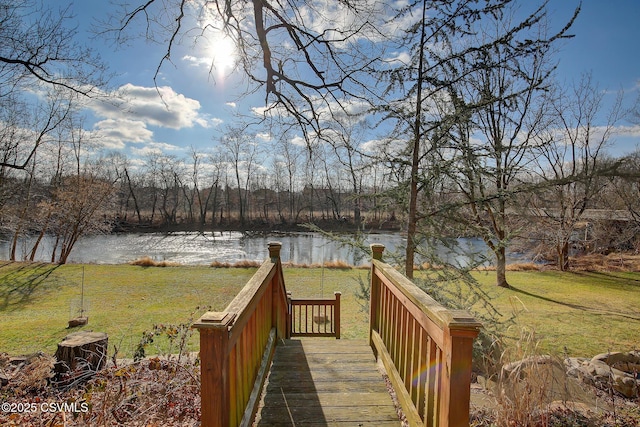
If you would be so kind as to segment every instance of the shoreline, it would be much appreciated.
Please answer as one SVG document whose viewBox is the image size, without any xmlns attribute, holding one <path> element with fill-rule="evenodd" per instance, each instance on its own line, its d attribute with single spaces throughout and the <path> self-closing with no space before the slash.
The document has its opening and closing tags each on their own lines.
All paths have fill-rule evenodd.
<svg viewBox="0 0 640 427">
<path fill-rule="evenodd" d="M 361 231 L 369 233 L 382 232 L 402 232 L 400 221 L 371 222 L 356 224 L 346 219 L 344 220 L 315 220 L 311 222 L 287 223 L 274 223 L 262 221 L 253 221 L 243 224 L 238 221 L 228 221 L 222 224 L 207 224 L 189 223 L 167 224 L 143 224 L 128 222 L 117 222 L 113 228 L 113 233 L 142 232 L 207 232 L 234 231 L 246 233 L 291 232 L 312 232 L 314 227 L 327 232 L 348 232 L 353 233 Z"/>
</svg>

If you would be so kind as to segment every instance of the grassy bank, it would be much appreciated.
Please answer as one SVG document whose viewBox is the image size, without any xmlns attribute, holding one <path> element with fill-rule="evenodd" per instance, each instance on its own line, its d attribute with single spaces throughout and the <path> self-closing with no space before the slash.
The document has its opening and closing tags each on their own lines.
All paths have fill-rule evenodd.
<svg viewBox="0 0 640 427">
<path fill-rule="evenodd" d="M 498 289 L 493 286 L 493 273 L 476 273 L 481 286 L 490 294 L 494 304 L 507 318 L 514 309 L 518 311 L 518 325 L 533 328 L 542 340 L 542 350 L 562 354 L 565 349 L 571 355 L 589 355 L 608 350 L 625 350 L 640 347 L 640 273 L 565 273 L 549 271 L 545 272 L 513 272 L 508 275 L 514 289 Z M 131 356 L 143 332 L 151 329 L 154 324 L 175 324 L 187 321 L 196 308 L 211 306 L 212 310 L 223 310 L 254 272 L 255 268 L 169 267 L 163 268 L 125 265 L 86 265 L 84 269 L 85 298 L 89 306 L 89 323 L 84 329 L 108 332 L 110 339 L 110 354 L 114 344 L 120 348 L 121 356 Z M 58 343 L 69 331 L 66 327 L 74 306 L 78 305 L 83 274 L 83 265 L 35 265 L 5 264 L 0 267 L 0 351 L 14 355 L 42 351 L 53 354 Z M 342 335 L 345 339 L 367 337 L 367 315 L 362 311 L 356 294 L 359 290 L 357 276 L 366 281 L 367 270 L 286 268 L 284 273 L 288 288 L 295 297 L 331 297 L 334 291 L 342 291 Z M 192 339 L 192 350 L 198 342 Z"/>
<path fill-rule="evenodd" d="M 194 314 L 197 319 L 206 306 L 215 311 L 222 311 L 255 272 L 257 268 L 168 267 L 164 268 L 123 265 L 67 265 L 59 266 L 46 264 L 26 265 L 8 263 L 0 266 L 0 351 L 15 355 L 42 351 L 52 354 L 63 337 L 71 331 L 66 328 L 69 318 L 75 316 L 72 309 L 79 306 L 82 280 L 84 267 L 84 292 L 88 307 L 89 324 L 81 329 L 107 332 L 110 338 L 110 353 L 116 344 L 123 356 L 131 357 L 143 331 L 151 329 L 154 324 L 177 324 L 185 322 Z M 361 309 L 354 295 L 358 287 L 353 276 L 362 274 L 366 281 L 366 271 L 324 270 L 324 282 L 321 269 L 301 269 L 286 270 L 287 289 L 296 297 L 333 296 L 334 291 L 342 291 L 343 338 L 365 337 L 367 316 Z M 192 339 L 192 350 L 198 341 Z"/>
<path fill-rule="evenodd" d="M 572 356 L 590 356 L 609 351 L 627 351 L 640 348 L 640 272 L 574 272 L 545 271 L 541 272 L 511 272 L 507 275 L 512 289 L 495 288 L 495 273 L 477 273 L 476 278 L 488 292 L 504 317 L 517 312 L 515 329 L 525 327 L 535 332 L 540 341 L 540 351 L 549 353 Z M 515 330 L 511 335 L 517 335 L 519 331 Z"/>
</svg>

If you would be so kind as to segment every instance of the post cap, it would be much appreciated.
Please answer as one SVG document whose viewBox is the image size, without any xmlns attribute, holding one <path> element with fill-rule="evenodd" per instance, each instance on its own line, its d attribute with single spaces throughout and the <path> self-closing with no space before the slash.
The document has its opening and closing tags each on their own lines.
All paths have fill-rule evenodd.
<svg viewBox="0 0 640 427">
<path fill-rule="evenodd" d="M 280 258 L 280 251 L 282 246 L 282 242 L 270 242 L 268 243 L 269 257 L 272 258 Z"/>
<path fill-rule="evenodd" d="M 382 244 L 378 243 L 374 243 L 370 245 L 371 252 L 372 250 L 372 255 L 373 259 L 380 260 L 382 259 L 382 254 L 385 248 L 386 247 Z"/>
<path fill-rule="evenodd" d="M 210 311 L 205 313 L 193 324 L 193 328 L 228 328 L 232 324 L 236 317 L 236 313 L 222 312 L 214 312 Z"/>
<path fill-rule="evenodd" d="M 461 332 L 467 332 L 473 335 L 477 335 L 483 326 L 472 314 L 465 310 L 445 310 L 442 314 L 446 321 L 449 329 L 454 333 L 454 331 Z"/>
</svg>

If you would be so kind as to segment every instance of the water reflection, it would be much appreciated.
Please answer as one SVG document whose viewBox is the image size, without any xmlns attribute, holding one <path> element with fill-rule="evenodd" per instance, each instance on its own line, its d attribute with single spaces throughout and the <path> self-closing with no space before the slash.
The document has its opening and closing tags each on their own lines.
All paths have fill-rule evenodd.
<svg viewBox="0 0 640 427">
<path fill-rule="evenodd" d="M 67 262 L 77 263 L 120 264 L 147 256 L 157 261 L 168 261 L 188 265 L 205 265 L 215 261 L 233 263 L 246 260 L 260 262 L 268 256 L 267 246 L 270 241 L 278 241 L 282 243 L 281 259 L 285 262 L 289 261 L 301 264 L 312 264 L 327 261 L 344 261 L 353 265 L 359 265 L 367 262 L 370 256 L 368 253 L 343 245 L 317 233 L 300 233 L 247 235 L 239 232 L 227 231 L 200 233 L 194 232 L 166 233 L 140 233 L 88 236 L 80 238 Z M 365 242 L 366 248 L 371 243 L 381 243 L 385 245 L 387 253 L 403 249 L 406 240 L 400 234 L 394 233 L 369 234 Z M 458 239 L 457 243 L 468 253 L 486 254 L 486 247 L 480 239 Z M 449 261 L 465 265 L 470 261 L 468 255 L 461 255 L 462 251 L 440 248 L 441 255 L 447 257 Z M 44 239 L 37 254 L 37 261 L 50 261 L 53 241 Z M 10 251 L 10 242 L 3 239 L 0 243 L 0 257 L 8 260 Z M 33 243 L 33 239 L 27 239 L 19 245 L 18 253 L 23 256 L 28 253 Z"/>
</svg>

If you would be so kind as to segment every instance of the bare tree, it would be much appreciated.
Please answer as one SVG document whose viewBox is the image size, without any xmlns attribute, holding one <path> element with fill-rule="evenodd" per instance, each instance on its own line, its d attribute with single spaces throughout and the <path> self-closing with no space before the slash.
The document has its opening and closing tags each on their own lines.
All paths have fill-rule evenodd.
<svg viewBox="0 0 640 427">
<path fill-rule="evenodd" d="M 190 149 L 190 156 L 192 161 L 190 173 L 190 186 L 185 186 L 183 191 L 193 193 L 192 199 L 194 204 L 197 205 L 198 211 L 198 223 L 200 227 L 204 227 L 206 223 L 206 219 L 209 208 L 210 202 L 213 192 L 204 187 L 202 181 L 202 176 L 207 174 L 203 169 L 204 165 L 203 162 L 206 157 L 205 155 L 200 153 L 192 146 Z M 213 186 L 213 182 L 209 187 L 209 189 Z"/>
<path fill-rule="evenodd" d="M 616 228 L 611 227 L 606 234 L 607 240 L 601 243 L 603 248 L 620 247 L 632 250 L 637 253 L 640 252 L 640 152 L 637 150 L 630 154 L 618 159 L 619 165 L 615 175 L 609 178 L 609 183 L 607 188 L 613 191 L 605 191 L 605 200 L 609 209 L 618 209 L 627 213 L 622 222 L 625 225 L 617 228 L 617 233 L 610 232 Z"/>
<path fill-rule="evenodd" d="M 209 160 L 212 168 L 211 173 L 211 185 L 209 189 L 209 194 L 208 198 L 211 198 L 212 225 L 215 225 L 215 217 L 218 209 L 220 206 L 220 223 L 222 223 L 223 218 L 222 211 L 223 213 L 222 198 L 222 182 L 226 180 L 227 173 L 226 162 L 223 154 L 219 151 L 209 155 Z"/>
<path fill-rule="evenodd" d="M 99 177 L 93 168 L 93 173 L 84 173 L 79 176 L 64 177 L 61 186 L 54 191 L 53 200 L 55 212 L 53 224 L 50 228 L 56 241 L 52 255 L 52 262 L 57 248 L 61 249 L 57 259 L 58 264 L 65 264 L 79 238 L 85 234 L 110 231 L 112 227 L 111 223 L 103 219 L 100 214 L 107 210 L 107 205 L 113 201 L 112 196 L 115 190 L 114 183 Z"/>
<path fill-rule="evenodd" d="M 320 9 L 310 0 L 283 2 L 268 0 L 256 0 L 249 2 L 232 2 L 219 0 L 196 2 L 182 0 L 171 3 L 158 0 L 148 0 L 130 8 L 124 7 L 120 13 L 105 24 L 105 32 L 113 34 L 117 42 L 123 43 L 130 36 L 141 36 L 167 46 L 156 70 L 156 78 L 165 62 L 170 62 L 178 44 L 186 37 L 197 42 L 222 34 L 234 41 L 239 52 L 237 65 L 249 81 L 265 91 L 265 115 L 291 118 L 306 137 L 315 138 L 323 133 L 323 122 L 330 119 L 334 111 L 346 111 L 354 100 L 369 102 L 372 97 L 372 88 L 363 77 L 380 57 L 375 50 L 381 35 L 379 28 L 384 26 L 385 14 L 376 9 L 379 3 L 360 0 L 339 0 Z M 144 28 L 143 34 L 135 34 L 135 28 Z"/>
<path fill-rule="evenodd" d="M 252 140 L 246 127 L 235 127 L 227 129 L 220 142 L 228 151 L 233 168 L 234 175 L 239 204 L 240 226 L 244 228 L 248 219 L 249 209 L 248 201 L 249 188 L 258 152 L 258 146 L 256 142 Z"/>
<path fill-rule="evenodd" d="M 24 0 L 0 0 L 0 98 L 40 83 L 69 90 L 76 93 L 89 96 L 99 94 L 98 88 L 106 85 L 105 65 L 90 49 L 77 43 L 76 30 L 72 20 L 71 7 L 55 10 L 38 1 Z"/>
<path fill-rule="evenodd" d="M 369 159 L 364 154 L 361 145 L 364 141 L 364 137 L 367 125 L 361 118 L 353 117 L 348 117 L 344 120 L 347 124 L 340 127 L 329 140 L 337 160 L 344 169 L 347 176 L 347 180 L 351 193 L 350 197 L 352 204 L 353 220 L 356 227 L 360 227 L 361 221 L 363 192 L 366 179 L 366 172 L 369 166 Z"/>
<path fill-rule="evenodd" d="M 159 196 L 160 202 L 159 209 L 165 225 L 174 225 L 178 223 L 178 208 L 181 202 L 180 197 L 182 193 L 182 182 L 181 178 L 183 174 L 181 168 L 182 164 L 177 157 L 170 155 L 157 155 L 156 161 L 159 183 Z"/>
<path fill-rule="evenodd" d="M 138 189 L 138 185 L 134 181 L 128 167 L 124 166 L 123 173 L 124 182 L 127 187 L 127 201 L 130 197 L 133 201 L 135 214 L 139 225 L 142 225 L 143 221 L 141 211 L 141 205 L 136 194 Z"/>
<path fill-rule="evenodd" d="M 459 138 L 453 142 L 453 147 L 459 154 L 459 172 L 458 189 L 468 204 L 469 216 L 466 225 L 476 235 L 481 237 L 496 257 L 496 281 L 498 286 L 509 287 L 506 275 L 506 258 L 507 248 L 516 230 L 510 216 L 509 208 L 516 205 L 513 194 L 522 191 L 523 183 L 521 178 L 530 161 L 530 155 L 537 147 L 538 141 L 535 137 L 545 124 L 543 95 L 550 82 L 551 67 L 547 50 L 539 47 L 534 55 L 519 55 L 513 60 L 509 58 L 514 53 L 508 49 L 498 51 L 491 60 L 503 66 L 483 69 L 473 75 L 468 90 L 474 103 L 479 106 L 470 117 L 471 126 L 465 126 L 456 134 Z M 453 94 L 454 104 L 460 102 L 457 94 Z M 479 136 L 482 142 L 478 143 L 473 139 Z"/>
<path fill-rule="evenodd" d="M 2 137 L 2 155 L 4 160 L 0 165 L 2 176 L 0 187 L 4 190 L 12 187 L 11 180 L 7 180 L 7 171 L 11 170 L 25 177 L 24 185 L 19 193 L 19 200 L 15 199 L 12 208 L 15 213 L 11 222 L 13 236 L 10 257 L 14 261 L 18 256 L 16 247 L 25 234 L 41 227 L 46 230 L 50 214 L 40 214 L 35 206 L 47 195 L 39 181 L 49 170 L 54 172 L 50 185 L 55 185 L 56 181 L 55 177 L 63 173 L 63 162 L 72 162 L 70 136 L 76 132 L 74 128 L 79 122 L 77 114 L 73 107 L 73 99 L 69 99 L 68 92 L 54 88 L 47 91 L 45 102 L 29 105 L 18 101 L 1 109 L 3 115 L 7 114 L 12 117 L 19 112 L 19 119 L 6 122 Z M 46 147 L 38 162 L 37 151 Z M 8 212 L 0 208 L 0 214 L 6 216 Z M 36 250 L 41 237 L 35 243 Z"/>
<path fill-rule="evenodd" d="M 467 177 L 467 184 L 482 185 L 482 188 L 460 188 L 472 209 L 476 208 L 473 221 L 479 225 L 489 222 L 494 231 L 483 236 L 496 255 L 499 270 L 504 264 L 504 249 L 508 237 L 504 226 L 509 182 L 520 167 L 527 144 L 523 144 L 521 131 L 528 132 L 524 125 L 530 125 L 530 110 L 535 107 L 534 93 L 542 90 L 552 68 L 544 59 L 554 42 L 565 36 L 578 11 L 565 27 L 551 35 L 545 33 L 546 1 L 519 20 L 513 20 L 515 1 L 482 2 L 454 1 L 435 2 L 426 0 L 403 9 L 401 17 L 420 16 L 401 41 L 411 48 L 410 61 L 388 70 L 389 92 L 399 94 L 398 99 L 381 110 L 396 122 L 395 135 L 406 135 L 403 147 L 390 146 L 385 158 L 395 167 L 395 176 L 399 179 L 396 196 L 406 208 L 407 242 L 405 258 L 405 274 L 412 278 L 415 250 L 427 237 L 420 229 L 421 223 L 424 231 L 428 223 L 450 217 L 452 205 L 438 207 L 431 204 L 442 173 L 454 179 Z M 476 131 L 484 135 L 486 145 L 475 144 Z M 452 150 L 461 153 L 462 164 L 452 160 Z M 503 274 L 499 273 L 497 283 L 502 286 L 509 286 Z M 481 175 L 492 181 L 491 186 L 477 180 Z M 390 141 L 399 142 L 397 136 Z"/>
<path fill-rule="evenodd" d="M 604 115 L 604 125 L 597 127 L 603 112 L 603 92 L 593 83 L 591 75 L 584 75 L 567 93 L 563 93 L 551 100 L 553 119 L 552 126 L 540 137 L 544 139 L 539 148 L 539 155 L 536 159 L 540 175 L 541 187 L 536 193 L 532 203 L 534 218 L 539 219 L 538 237 L 545 245 L 554 248 L 558 267 L 564 271 L 570 269 L 569 250 L 579 223 L 583 221 L 583 217 L 587 209 L 594 206 L 595 199 L 604 189 L 608 181 L 604 177 L 617 174 L 618 163 L 610 161 L 605 152 L 617 125 L 623 117 L 622 101 L 624 97 L 619 93 L 614 103 Z"/>
<path fill-rule="evenodd" d="M 297 207 L 297 199 L 296 195 L 300 181 L 299 173 L 300 165 L 299 163 L 303 153 L 292 143 L 290 134 L 285 131 L 276 142 L 276 152 L 280 153 L 279 157 L 274 159 L 274 168 L 278 171 L 286 171 L 286 187 L 284 190 L 287 195 L 287 217 L 289 222 L 297 222 L 300 210 Z"/>
</svg>

